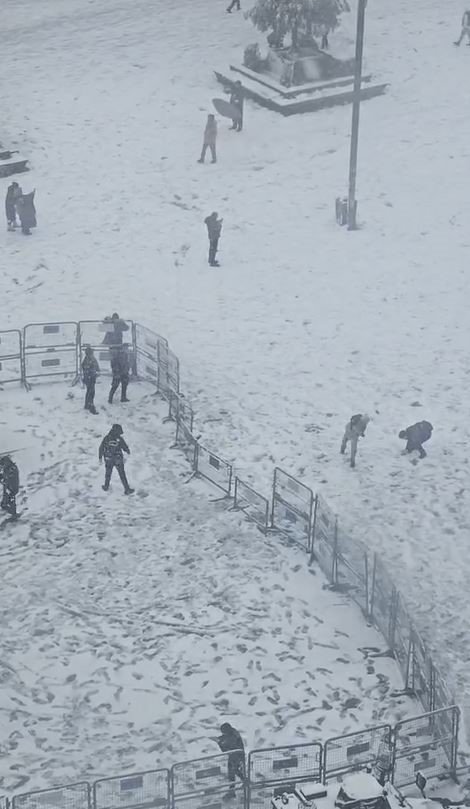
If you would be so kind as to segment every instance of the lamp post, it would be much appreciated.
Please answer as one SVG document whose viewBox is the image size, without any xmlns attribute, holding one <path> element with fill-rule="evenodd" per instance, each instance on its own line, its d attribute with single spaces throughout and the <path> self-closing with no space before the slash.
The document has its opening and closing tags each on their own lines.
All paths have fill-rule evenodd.
<svg viewBox="0 0 470 809">
<path fill-rule="evenodd" d="M 363 50 L 365 18 L 365 9 L 367 4 L 367 0 L 358 0 L 356 42 L 352 116 L 350 153 L 347 222 L 348 230 L 355 230 L 357 226 L 356 221 L 356 209 L 357 205 L 355 197 L 356 186 L 358 144 L 361 91 Z"/>
</svg>

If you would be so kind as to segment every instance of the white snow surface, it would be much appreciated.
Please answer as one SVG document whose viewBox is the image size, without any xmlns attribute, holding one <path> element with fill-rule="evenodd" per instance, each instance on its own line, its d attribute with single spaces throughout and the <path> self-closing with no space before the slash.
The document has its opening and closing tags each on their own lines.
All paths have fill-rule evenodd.
<svg viewBox="0 0 470 809">
<path fill-rule="evenodd" d="M 183 388 L 194 403 L 204 442 L 237 465 L 237 471 L 267 495 L 276 464 L 322 493 L 348 529 L 382 555 L 413 609 L 416 622 L 463 702 L 468 683 L 468 532 L 470 521 L 467 450 L 470 438 L 466 399 L 470 368 L 467 333 L 469 239 L 467 231 L 470 86 L 465 79 L 470 51 L 452 47 L 461 20 L 461 2 L 375 0 L 367 9 L 366 70 L 391 83 L 387 95 L 362 104 L 358 181 L 360 231 L 348 234 L 334 223 L 334 198 L 345 191 L 349 145 L 350 107 L 284 119 L 248 102 L 243 133 L 229 132 L 227 121 L 219 121 L 218 165 L 197 165 L 205 119 L 213 97 L 223 95 L 212 70 L 240 58 L 245 45 L 260 38 L 241 14 L 225 14 L 223 0 L 42 0 L 3 0 L 0 33 L 3 69 L 1 142 L 30 157 L 32 172 L 18 178 L 24 189 L 37 188 L 38 227 L 31 238 L 2 233 L 2 329 L 34 321 L 97 318 L 116 310 L 166 335 L 182 363 Z M 136 514 L 114 493 L 106 504 L 93 477 L 90 509 L 77 505 L 98 435 L 64 412 L 57 395 L 41 387 L 40 402 L 16 403 L 28 440 L 32 422 L 44 433 L 50 463 L 71 464 L 52 469 L 54 485 L 37 494 L 37 525 L 30 537 L 22 525 L 6 538 L 6 568 L 37 591 L 45 622 L 70 622 L 59 635 L 78 680 L 96 664 L 74 655 L 76 622 L 57 602 L 68 597 L 81 612 L 94 603 L 91 587 L 103 592 L 105 616 L 127 612 L 125 591 L 108 590 L 97 576 L 87 537 L 104 569 L 124 578 L 137 566 L 151 579 L 145 554 L 156 553 L 146 519 L 172 525 L 177 513 L 195 515 L 185 543 L 193 549 L 201 535 L 210 548 L 225 525 L 224 553 L 235 554 L 233 532 L 270 563 L 295 565 L 292 555 L 259 538 L 238 517 L 214 514 L 199 488 L 172 489 L 171 468 L 184 472 L 184 460 L 164 461 L 164 481 L 157 470 L 168 445 L 168 429 L 153 424 L 151 444 L 138 436 L 145 407 L 126 419 L 124 427 L 156 463 L 138 462 L 145 490 L 168 497 L 164 513 L 137 496 Z M 128 729 L 113 739 L 104 708 L 103 747 L 83 743 L 92 731 L 84 720 L 82 744 L 73 739 L 67 754 L 58 717 L 49 770 L 32 735 L 28 766 L 34 785 L 134 764 L 148 765 L 134 737 L 135 751 L 127 753 Z M 425 417 L 436 426 L 426 460 L 415 465 L 401 455 L 397 431 Z M 352 472 L 337 449 L 345 421 L 358 410 L 373 416 Z M 207 267 L 204 217 L 214 209 L 224 218 L 219 270 Z M 52 603 L 35 549 L 45 554 L 62 530 L 66 509 L 68 543 L 51 556 L 56 600 Z M 106 635 L 122 637 L 122 623 L 91 617 L 90 649 L 108 649 Z M 321 598 L 343 599 L 309 590 L 315 580 L 301 562 L 303 583 L 289 593 L 308 590 L 305 607 L 325 621 Z M 166 755 L 194 754 L 187 735 L 171 727 L 174 750 L 148 725 L 141 731 L 136 717 L 136 732 L 164 741 Z M 332 40 L 333 53 L 352 55 L 355 17 L 352 13 Z M 192 577 L 198 626 L 225 622 L 217 607 L 201 616 L 200 588 Z M 161 568 L 142 603 L 159 615 Z M 88 584 L 71 586 L 61 569 L 81 562 Z M 265 610 L 274 609 L 258 579 L 249 595 Z M 252 724 L 268 743 L 285 741 L 265 726 L 253 715 Z M 126 656 L 142 626 L 131 608 Z M 97 514 L 106 525 L 114 502 L 116 511 L 104 540 L 97 539 Z M 247 587 L 246 574 L 231 561 L 229 575 Z M 17 622 L 34 619 L 18 595 Z M 92 704 L 113 704 L 105 683 Z M 362 728 L 374 711 L 372 700 L 356 721 Z M 185 558 L 171 547 L 168 569 Z M 88 703 L 80 690 L 76 715 L 81 717 Z M 217 722 L 220 712 L 214 704 L 203 716 Z M 145 717 L 154 707 L 154 693 L 145 699 Z M 136 540 L 143 556 L 130 560 Z M 32 678 L 44 676 L 34 658 Z M 77 503 L 68 505 L 69 492 L 77 490 Z M 28 716 L 40 716 L 28 701 Z M 260 741 L 247 730 L 248 743 Z M 121 737 L 127 750 L 116 751 Z"/>
</svg>

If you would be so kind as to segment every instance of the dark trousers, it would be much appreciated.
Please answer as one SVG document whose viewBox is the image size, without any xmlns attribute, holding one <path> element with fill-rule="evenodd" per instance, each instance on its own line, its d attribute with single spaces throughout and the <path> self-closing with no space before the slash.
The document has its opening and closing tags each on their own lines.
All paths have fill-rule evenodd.
<svg viewBox="0 0 470 809">
<path fill-rule="evenodd" d="M 4 486 L 2 499 L 0 507 L 8 513 L 15 519 L 17 515 L 16 508 L 16 495 L 14 494 Z"/>
<path fill-rule="evenodd" d="M 208 148 L 210 149 L 213 163 L 214 162 L 216 162 L 216 149 L 215 144 L 210 144 L 204 143 L 203 146 L 201 154 L 201 160 L 203 163 Z"/>
<path fill-rule="evenodd" d="M 228 772 L 229 788 L 230 792 L 234 791 L 235 787 L 236 777 L 238 777 L 244 784 L 245 780 L 244 760 L 239 757 L 239 754 L 229 755 L 228 762 Z"/>
<path fill-rule="evenodd" d="M 240 113 L 240 117 L 236 119 L 232 119 L 232 125 L 231 129 L 233 129 L 237 131 L 242 131 L 243 123 L 243 118 L 242 113 Z"/>
<path fill-rule="evenodd" d="M 126 492 L 130 488 L 125 472 L 124 465 L 122 462 L 118 463 L 111 461 L 107 461 L 105 464 L 105 481 L 104 485 L 107 489 L 109 486 L 113 470 L 113 468 L 116 468 L 122 483 Z"/>
<path fill-rule="evenodd" d="M 219 238 L 214 238 L 216 239 L 210 239 L 209 244 L 209 253 L 208 260 L 209 264 L 213 264 L 214 263 L 216 259 L 216 255 L 218 248 L 218 244 Z"/>
<path fill-rule="evenodd" d="M 95 378 L 85 380 L 86 387 L 85 402 L 84 408 L 87 409 L 95 405 L 94 404 L 95 386 L 96 382 Z"/>
<path fill-rule="evenodd" d="M 415 440 L 408 440 L 406 446 L 406 452 L 412 452 L 418 449 L 420 458 L 426 457 L 426 453 L 421 443 L 420 443 Z"/>
<path fill-rule="evenodd" d="M 241 9 L 240 0 L 231 0 L 231 1 L 227 9 L 227 11 L 231 11 L 235 6 L 239 11 Z"/>
<path fill-rule="evenodd" d="M 109 394 L 108 402 L 112 404 L 113 396 L 121 383 L 121 401 L 124 401 L 126 399 L 127 389 L 129 378 L 128 374 L 122 374 L 117 377 L 113 376 L 112 382 Z"/>
<path fill-rule="evenodd" d="M 328 36 L 327 34 L 323 34 L 322 36 L 321 43 L 321 49 L 328 49 L 329 47 Z"/>
</svg>

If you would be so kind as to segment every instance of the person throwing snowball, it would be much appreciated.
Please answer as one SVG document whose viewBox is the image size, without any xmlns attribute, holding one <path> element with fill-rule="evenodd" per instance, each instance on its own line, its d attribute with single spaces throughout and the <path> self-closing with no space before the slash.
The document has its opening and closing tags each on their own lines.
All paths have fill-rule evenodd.
<svg viewBox="0 0 470 809">
<path fill-rule="evenodd" d="M 359 437 L 364 437 L 367 426 L 371 418 L 366 414 L 357 414 L 352 416 L 350 420 L 346 425 L 340 449 L 341 454 L 345 453 L 348 442 L 350 442 L 351 446 L 350 464 L 354 469 Z"/>
</svg>

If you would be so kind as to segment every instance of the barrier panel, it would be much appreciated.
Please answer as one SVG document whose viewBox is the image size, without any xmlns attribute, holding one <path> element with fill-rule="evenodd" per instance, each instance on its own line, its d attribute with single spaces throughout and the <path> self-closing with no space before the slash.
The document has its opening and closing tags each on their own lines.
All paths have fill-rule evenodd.
<svg viewBox="0 0 470 809">
<path fill-rule="evenodd" d="M 78 356 L 77 352 L 78 326 L 76 322 L 60 322 L 56 323 L 47 323 L 27 324 L 24 328 L 23 334 L 24 368 L 24 377 L 26 381 L 47 376 L 71 376 L 75 379 L 78 372 Z"/>
<path fill-rule="evenodd" d="M 394 607 L 396 599 L 396 589 L 383 564 L 376 553 L 374 555 L 371 590 L 370 616 L 384 637 L 391 648 L 394 648 Z"/>
<path fill-rule="evenodd" d="M 82 782 L 45 790 L 47 789 L 13 796 L 12 803 L 12 809 L 91 809 L 90 785 L 86 782 Z"/>
<path fill-rule="evenodd" d="M 3 796 L 0 796 L 0 809 L 9 809 L 10 804 L 9 799 Z"/>
<path fill-rule="evenodd" d="M 395 591 L 393 612 L 394 622 L 393 649 L 401 671 L 404 682 L 405 688 L 413 688 L 411 677 L 412 655 L 412 632 L 411 621 L 408 614 L 401 595 L 398 591 Z M 426 711 L 430 709 L 429 700 L 427 705 L 423 706 Z"/>
<path fill-rule="evenodd" d="M 249 753 L 248 762 L 248 803 L 250 807 L 255 806 L 261 809 L 270 809 L 274 791 L 280 793 L 285 791 L 285 787 L 304 782 L 321 782 L 322 772 L 322 745 L 318 743 L 309 743 L 287 747 L 255 750 Z"/>
<path fill-rule="evenodd" d="M 93 809 L 153 809 L 153 807 L 163 807 L 169 809 L 170 803 L 170 773 L 168 769 L 159 769 L 97 780 L 93 785 Z"/>
<path fill-rule="evenodd" d="M 416 630 L 410 628 L 410 647 L 409 686 L 414 692 L 426 711 L 433 711 L 432 686 L 433 688 L 432 662 L 428 650 L 420 636 Z"/>
<path fill-rule="evenodd" d="M 337 572 L 337 547 L 338 531 L 337 518 L 331 510 L 324 499 L 318 494 L 315 499 L 315 503 L 311 549 L 310 563 L 316 560 L 331 584 L 336 584 Z"/>
<path fill-rule="evenodd" d="M 235 477 L 234 503 L 233 509 L 243 510 L 247 518 L 256 524 L 261 531 L 266 535 L 269 525 L 269 504 L 268 500 L 257 492 L 250 486 L 244 482 L 239 477 Z"/>
<path fill-rule="evenodd" d="M 196 442 L 195 463 L 195 469 L 197 474 L 209 480 L 228 495 L 231 493 L 232 473 L 232 465 L 227 462 L 205 448 Z"/>
<path fill-rule="evenodd" d="M 302 483 L 276 466 L 274 471 L 271 520 L 271 526 L 279 530 L 305 547 L 307 551 L 311 551 L 311 542 L 314 496 L 312 491 Z"/>
<path fill-rule="evenodd" d="M 85 346 L 90 345 L 93 349 L 97 360 L 100 366 L 100 374 L 111 374 L 110 362 L 111 358 L 110 346 L 106 341 L 106 334 L 113 334 L 114 328 L 112 321 L 78 321 L 79 365 L 83 359 Z M 125 320 L 128 329 L 122 333 L 122 342 L 129 346 L 129 352 L 133 373 L 135 370 L 135 349 L 133 337 L 133 321 L 129 320 Z"/>
<path fill-rule="evenodd" d="M 182 419 L 192 432 L 194 417 L 194 412 L 192 406 L 183 395 L 169 389 L 168 394 L 168 398 L 169 408 L 168 415 L 165 420 L 170 420 L 175 421 Z"/>
<path fill-rule="evenodd" d="M 223 809 L 226 805 L 224 798 L 228 789 L 231 794 L 230 806 L 236 809 L 245 809 L 245 763 L 243 751 L 229 751 L 231 752 L 176 764 L 171 768 L 171 789 L 173 809 Z M 234 781 L 230 780 L 230 775 L 235 777 Z"/>
<path fill-rule="evenodd" d="M 5 330 L 0 332 L 0 384 L 5 384 L 11 382 L 23 382 L 22 337 L 20 330 Z"/>
<path fill-rule="evenodd" d="M 347 593 L 358 605 L 367 617 L 369 612 L 369 598 L 368 557 L 366 547 L 346 533 L 339 532 L 338 544 L 339 551 L 337 555 L 337 577 L 336 584 L 342 591 Z"/>
<path fill-rule="evenodd" d="M 431 671 L 432 679 L 432 709 L 433 711 L 451 706 L 455 704 L 455 700 L 453 696 L 436 668 L 432 663 Z"/>
<path fill-rule="evenodd" d="M 393 754 L 393 768 L 392 781 L 397 788 L 414 783 L 418 771 L 423 773 L 425 777 L 453 776 L 456 770 L 459 711 L 456 705 L 400 722 L 394 727 Z"/>
<path fill-rule="evenodd" d="M 159 351 L 161 346 L 164 353 L 166 353 L 168 348 L 167 342 L 164 338 L 147 328 L 135 322 L 133 330 L 135 350 L 136 368 L 136 374 L 141 378 L 159 387 Z"/>
<path fill-rule="evenodd" d="M 390 725 L 381 725 L 366 730 L 327 740 L 324 745 L 324 782 L 338 778 L 348 773 L 356 771 L 368 765 L 374 765 L 379 759 L 384 757 L 384 751 L 388 753 L 391 760 L 392 744 L 392 730 Z"/>
<path fill-rule="evenodd" d="M 168 384 L 169 390 L 179 393 L 180 379 L 179 364 L 179 360 L 173 352 L 169 350 L 168 353 Z"/>
<path fill-rule="evenodd" d="M 175 442 L 173 447 L 181 449 L 187 459 L 190 463 L 193 470 L 196 466 L 196 454 L 198 443 L 189 428 L 182 419 L 179 419 L 176 424 Z"/>
</svg>

